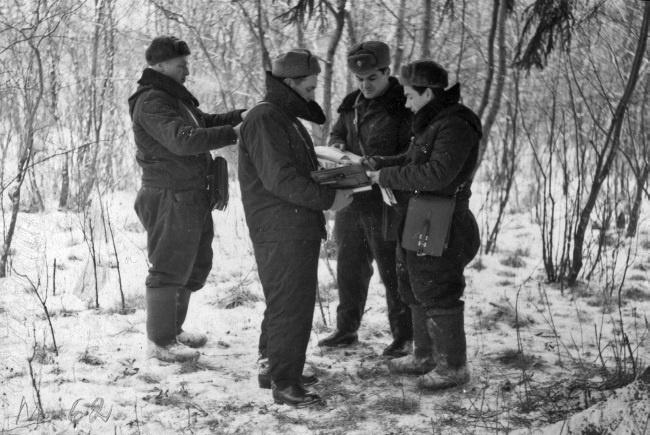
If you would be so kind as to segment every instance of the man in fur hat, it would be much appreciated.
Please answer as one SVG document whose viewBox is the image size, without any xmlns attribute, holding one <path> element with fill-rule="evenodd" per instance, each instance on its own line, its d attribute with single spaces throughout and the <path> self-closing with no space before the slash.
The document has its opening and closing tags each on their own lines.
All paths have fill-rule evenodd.
<svg viewBox="0 0 650 435">
<path fill-rule="evenodd" d="M 206 114 L 198 108 L 199 103 L 183 84 L 189 74 L 188 61 L 190 51 L 186 43 L 173 36 L 159 36 L 152 41 L 145 54 L 148 65 L 138 82 L 139 88 L 129 99 L 129 107 L 137 150 L 136 159 L 142 170 L 142 184 L 135 202 L 135 210 L 147 233 L 148 258 L 151 265 L 146 280 L 146 326 L 148 341 L 147 356 L 168 362 L 177 362 L 198 359 L 199 353 L 194 348 L 203 346 L 208 338 L 203 334 L 186 332 L 183 328 L 191 294 L 204 286 L 212 264 L 213 224 L 207 186 L 207 172 L 211 159 L 210 150 L 236 144 L 236 125 L 241 122 L 243 109 L 223 114 Z"/>
<path fill-rule="evenodd" d="M 299 119 L 320 124 L 325 121 L 325 115 L 314 99 L 320 67 L 316 58 L 307 50 L 295 49 L 281 55 L 273 61 L 272 70 L 266 74 L 266 95 L 263 102 L 251 109 L 242 125 L 238 171 L 244 209 L 266 303 L 259 344 L 260 358 L 268 360 L 268 371 L 258 373 L 261 388 L 268 388 L 269 376 L 274 402 L 297 407 L 307 407 L 322 404 L 318 394 L 306 390 L 305 383 L 314 383 L 313 377 L 303 377 L 306 350 L 311 331 L 317 286 L 317 270 L 321 239 L 326 237 L 323 210 L 338 210 L 351 202 L 351 192 L 347 190 L 335 190 L 318 185 L 310 176 L 310 172 L 318 168 L 312 140 Z"/>
<path fill-rule="evenodd" d="M 321 347 L 342 347 L 358 342 L 357 332 L 364 312 L 370 279 L 373 273 L 373 259 L 377 264 L 378 270 L 386 291 L 389 325 L 394 340 L 382 352 L 389 357 L 398 357 L 409 353 L 413 331 L 409 307 L 400 300 L 396 273 L 395 254 L 395 229 L 389 225 L 389 215 L 394 212 L 383 203 L 379 189 L 375 186 L 372 191 L 355 194 L 352 204 L 336 213 L 334 234 L 337 245 L 337 279 L 339 298 L 339 305 L 337 309 L 337 330 L 319 342 Z M 404 106 L 405 101 L 402 87 L 395 78 L 391 76 L 389 47 L 381 41 L 367 41 L 352 47 L 347 56 L 348 68 L 355 75 L 359 89 L 346 96 L 338 109 L 339 117 L 332 130 L 329 144 L 362 156 L 394 155 L 406 150 L 410 137 L 410 113 Z"/>
<path fill-rule="evenodd" d="M 467 363 L 463 294 L 465 287 L 464 269 L 476 254 L 480 246 L 480 237 L 477 222 L 469 207 L 473 174 L 476 169 L 479 143 L 482 133 L 481 121 L 472 110 L 460 103 L 460 84 L 448 87 L 448 73 L 442 66 L 430 60 L 420 60 L 402 67 L 400 78 L 406 97 L 406 106 L 414 113 L 413 124 L 414 140 L 407 153 L 397 157 L 370 157 L 368 166 L 375 169 L 368 174 L 375 184 L 395 190 L 401 216 L 407 216 L 407 206 L 410 213 L 412 198 L 436 199 L 450 205 L 452 212 L 448 222 L 442 223 L 443 216 L 431 224 L 447 227 L 449 231 L 438 240 L 427 240 L 432 244 L 437 242 L 445 246 L 440 255 L 428 255 L 398 246 L 398 270 L 402 298 L 424 313 L 421 323 L 413 329 L 425 329 L 425 334 L 415 334 L 414 354 L 388 361 L 389 369 L 394 373 L 419 375 L 418 386 L 424 389 L 438 390 L 465 384 L 471 379 Z"/>
</svg>

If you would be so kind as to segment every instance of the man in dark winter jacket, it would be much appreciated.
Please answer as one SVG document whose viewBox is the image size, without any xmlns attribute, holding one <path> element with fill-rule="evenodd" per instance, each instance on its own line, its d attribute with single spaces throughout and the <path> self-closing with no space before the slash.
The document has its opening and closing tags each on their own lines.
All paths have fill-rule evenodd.
<svg viewBox="0 0 650 435">
<path fill-rule="evenodd" d="M 446 238 L 438 241 L 446 246 L 440 256 L 431 256 L 399 247 L 398 252 L 398 271 L 402 298 L 423 312 L 423 316 L 414 327 L 414 354 L 391 360 L 388 365 L 392 373 L 419 374 L 418 385 L 422 388 L 436 390 L 467 383 L 470 377 L 466 362 L 466 341 L 464 327 L 464 303 L 461 299 L 465 288 L 464 269 L 476 254 L 481 243 L 476 219 L 468 207 L 471 193 L 472 175 L 476 169 L 479 142 L 482 132 L 480 120 L 470 109 L 460 103 L 460 86 L 456 84 L 448 89 L 448 76 L 446 70 L 431 60 L 412 62 L 402 68 L 401 79 L 407 99 L 406 105 L 414 112 L 413 127 L 414 141 L 407 153 L 397 157 L 369 158 L 368 165 L 380 170 L 368 172 L 371 179 L 382 186 L 394 189 L 398 200 L 399 216 L 406 216 L 410 211 L 410 200 L 415 197 L 436 198 L 439 203 L 455 204 Z M 431 225 L 445 225 L 439 219 Z"/>
<path fill-rule="evenodd" d="M 394 341 L 384 350 L 384 355 L 391 357 L 402 356 L 409 352 L 412 335 L 411 316 L 408 305 L 400 300 L 396 275 L 395 252 L 395 229 L 388 226 L 388 215 L 393 212 L 383 202 L 379 189 L 375 186 L 370 192 L 356 194 L 351 205 L 336 213 L 334 234 L 337 245 L 337 277 L 339 300 L 337 311 L 337 328 L 335 332 L 319 342 L 319 346 L 338 347 L 350 345 L 358 341 L 357 332 L 364 312 L 370 279 L 373 273 L 372 261 L 376 261 L 379 273 L 385 287 L 389 322 Z M 358 79 L 359 89 L 345 97 L 338 110 L 339 117 L 332 130 L 329 144 L 362 156 L 384 155 L 389 156 L 405 151 L 410 140 L 410 113 L 404 106 L 405 100 L 402 87 L 395 78 L 390 76 L 390 57 L 389 48 L 385 43 L 377 41 L 367 41 L 354 46 L 348 53 L 348 66 Z"/>
<path fill-rule="evenodd" d="M 174 362 L 196 359 L 199 355 L 194 348 L 203 346 L 207 340 L 206 335 L 184 331 L 182 327 L 186 317 L 191 293 L 202 288 L 212 267 L 212 254 L 213 225 L 206 182 L 209 162 L 213 159 L 208 151 L 237 143 L 237 136 L 235 126 L 241 122 L 243 110 L 239 110 L 224 114 L 207 114 L 198 109 L 198 100 L 182 85 L 189 74 L 187 56 L 191 53 L 186 43 L 172 36 L 160 36 L 152 41 L 145 54 L 148 65 L 138 82 L 139 88 L 128 100 L 137 151 L 136 158 L 142 169 L 142 185 L 135 202 L 135 210 L 147 233 L 148 258 L 151 265 L 146 280 L 146 328 L 149 341 L 147 355 L 163 361 Z"/>
<path fill-rule="evenodd" d="M 242 125 L 238 171 L 244 209 L 266 303 L 259 345 L 260 358 L 268 358 L 269 372 L 260 373 L 260 386 L 264 388 L 270 374 L 273 401 L 297 407 L 305 407 L 323 403 L 319 396 L 305 389 L 303 371 L 306 350 L 311 330 L 317 284 L 317 268 L 321 240 L 326 236 L 323 210 L 340 208 L 350 203 L 351 191 L 335 190 L 320 186 L 310 178 L 310 173 L 318 166 L 311 138 L 298 118 L 319 124 L 325 122 L 325 115 L 314 99 L 318 73 L 320 69 L 316 58 L 307 50 L 294 49 L 276 58 L 266 78 L 266 95 L 263 102 L 251 109 Z"/>
</svg>

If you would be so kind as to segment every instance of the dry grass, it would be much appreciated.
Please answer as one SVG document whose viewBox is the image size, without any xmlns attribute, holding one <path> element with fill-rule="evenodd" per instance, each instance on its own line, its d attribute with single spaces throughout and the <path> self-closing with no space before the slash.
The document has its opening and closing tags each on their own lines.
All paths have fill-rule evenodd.
<svg viewBox="0 0 650 435">
<path fill-rule="evenodd" d="M 500 260 L 500 264 L 501 264 L 508 267 L 515 268 L 522 268 L 526 266 L 526 262 L 522 259 L 521 255 L 519 255 L 515 253 L 515 254 L 509 256 Z"/>
<path fill-rule="evenodd" d="M 83 353 L 79 355 L 78 361 L 83 363 L 87 365 L 96 366 L 101 366 L 105 364 L 105 363 L 101 358 L 96 355 L 92 354 L 89 349 L 86 349 Z"/>
<path fill-rule="evenodd" d="M 420 411 L 420 407 L 421 401 L 419 397 L 410 395 L 394 395 L 380 398 L 373 404 L 370 407 L 377 410 L 394 414 L 404 415 L 405 414 L 414 414 Z"/>
</svg>

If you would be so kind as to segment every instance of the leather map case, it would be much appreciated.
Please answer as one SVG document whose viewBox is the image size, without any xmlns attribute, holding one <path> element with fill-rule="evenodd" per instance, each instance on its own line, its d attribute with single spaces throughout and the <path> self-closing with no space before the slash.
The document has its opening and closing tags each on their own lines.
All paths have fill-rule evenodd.
<svg viewBox="0 0 650 435">
<path fill-rule="evenodd" d="M 405 249 L 416 252 L 419 256 L 441 256 L 448 243 L 450 228 L 455 206 L 455 198 L 427 195 L 418 195 L 410 198 L 408 205 L 402 236 L 401 246 Z"/>
</svg>

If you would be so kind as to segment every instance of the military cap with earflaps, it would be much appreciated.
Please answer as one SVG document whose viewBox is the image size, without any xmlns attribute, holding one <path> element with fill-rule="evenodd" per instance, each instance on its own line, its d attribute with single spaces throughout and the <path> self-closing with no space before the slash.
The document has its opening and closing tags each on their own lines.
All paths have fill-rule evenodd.
<svg viewBox="0 0 650 435">
<path fill-rule="evenodd" d="M 390 50 L 387 44 L 380 41 L 366 41 L 353 46 L 349 51 L 347 55 L 347 61 L 349 69 L 356 74 L 366 74 L 374 70 L 388 67 L 390 63 Z"/>
<path fill-rule="evenodd" d="M 400 81 L 403 86 L 407 86 L 426 87 L 436 89 L 444 89 L 448 87 L 448 74 L 446 70 L 436 62 L 427 60 L 421 60 L 407 64 L 401 68 Z"/>
<path fill-rule="evenodd" d="M 183 41 L 173 36 L 159 36 L 154 39 L 146 50 L 145 55 L 146 60 L 149 65 L 154 65 L 177 57 L 186 56 L 190 54 L 189 46 Z"/>
<path fill-rule="evenodd" d="M 310 50 L 302 49 L 293 49 L 278 56 L 273 60 L 271 72 L 274 76 L 281 78 L 296 78 L 319 74 L 321 70 L 317 58 L 311 54 Z"/>
</svg>

